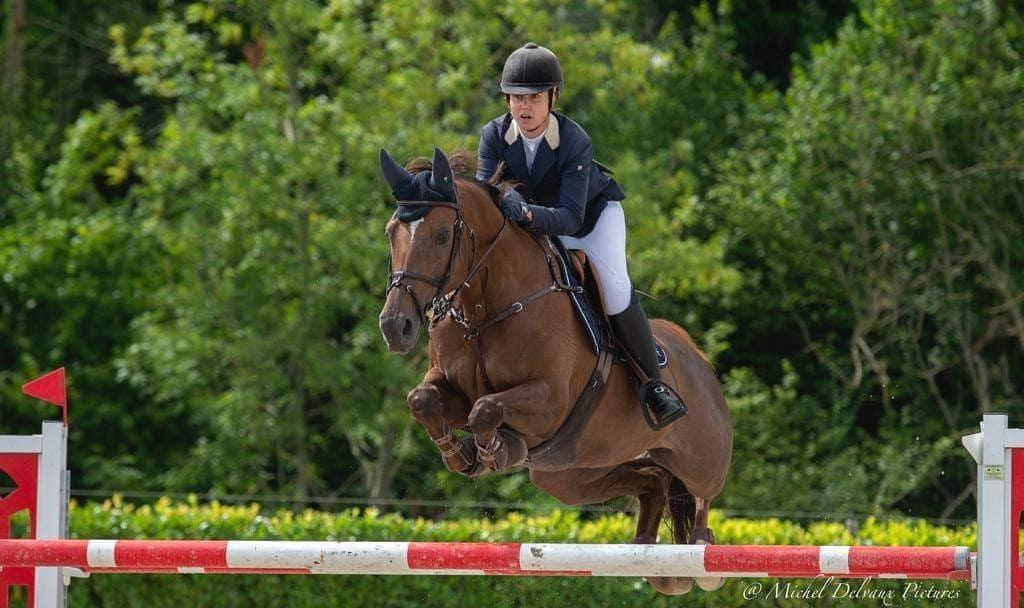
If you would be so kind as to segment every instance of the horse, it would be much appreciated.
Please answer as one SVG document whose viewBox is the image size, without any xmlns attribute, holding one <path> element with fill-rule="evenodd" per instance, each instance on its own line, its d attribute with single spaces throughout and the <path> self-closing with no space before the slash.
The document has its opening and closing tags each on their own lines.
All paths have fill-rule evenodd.
<svg viewBox="0 0 1024 608">
<path fill-rule="evenodd" d="M 526 465 L 532 484 L 567 505 L 593 504 L 624 496 L 635 496 L 640 504 L 634 542 L 654 544 L 666 505 L 675 544 L 712 544 L 715 538 L 707 523 L 711 501 L 725 484 L 732 453 L 732 424 L 721 386 L 710 363 L 683 328 L 667 320 L 652 319 L 652 330 L 669 358 L 661 377 L 681 395 L 690 408 L 687 415 L 662 430 L 653 430 L 641 416 L 636 379 L 626 365 L 611 365 L 605 392 L 573 443 L 572 459 L 557 466 L 534 466 L 525 455 L 554 436 L 570 416 L 577 398 L 593 376 L 596 356 L 568 299 L 552 281 L 551 250 L 543 246 L 543 240 L 505 219 L 497 205 L 500 184 L 474 180 L 472 156 L 456 151 L 450 159 L 436 147 L 432 160 L 418 158 L 403 168 L 383 148 L 380 154 L 381 170 L 397 200 L 397 209 L 385 227 L 389 245 L 389 285 L 378 323 L 389 351 L 405 356 L 414 348 L 425 325 L 428 335 L 429 366 L 421 382 L 408 393 L 408 409 L 437 446 L 446 469 L 469 477 Z M 718 589 L 724 579 L 662 577 L 647 579 L 662 594 L 684 594 L 696 583 L 703 590 Z M 457 429 L 467 430 L 471 436 L 458 437 Z"/>
</svg>

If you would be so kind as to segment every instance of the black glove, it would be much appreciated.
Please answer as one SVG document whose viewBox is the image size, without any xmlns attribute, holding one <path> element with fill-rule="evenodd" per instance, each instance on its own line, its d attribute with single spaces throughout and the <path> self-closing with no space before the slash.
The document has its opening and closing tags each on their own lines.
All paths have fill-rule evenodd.
<svg viewBox="0 0 1024 608">
<path fill-rule="evenodd" d="M 510 220 L 522 226 L 528 222 L 527 215 L 529 211 L 529 206 L 521 194 L 514 189 L 509 189 L 501 198 L 499 204 L 501 210 L 504 216 Z"/>
</svg>

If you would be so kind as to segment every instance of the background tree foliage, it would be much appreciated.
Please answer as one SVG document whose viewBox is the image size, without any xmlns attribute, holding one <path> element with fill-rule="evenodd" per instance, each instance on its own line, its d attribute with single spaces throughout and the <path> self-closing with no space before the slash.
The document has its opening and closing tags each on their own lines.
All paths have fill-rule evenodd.
<svg viewBox="0 0 1024 608">
<path fill-rule="evenodd" d="M 71 367 L 73 468 L 78 488 L 276 494 L 305 505 L 312 497 L 363 496 L 370 502 L 396 498 L 545 501 L 520 473 L 470 482 L 442 472 L 434 448 L 405 411 L 404 396 L 425 368 L 424 352 L 405 359 L 386 354 L 376 323 L 386 274 L 386 243 L 381 233 L 393 202 L 378 176 L 377 151 L 386 146 L 398 159 L 427 154 L 434 147 L 475 149 L 481 125 L 504 110 L 495 84 L 505 56 L 529 39 L 559 53 L 567 76 L 560 107 L 585 126 L 626 190 L 633 281 L 659 298 L 648 309 L 687 326 L 713 358 L 725 383 L 737 427 L 735 466 L 720 504 L 736 511 L 961 515 L 971 512 L 972 471 L 956 440 L 987 411 L 1004 410 L 1019 424 L 1024 340 L 1021 233 L 1024 228 L 1024 26 L 1018 9 L 991 1 L 821 0 L 783 9 L 766 2 L 426 1 L 134 2 L 76 3 L 5 1 L 0 151 L 0 395 L 5 433 L 35 430 L 39 409 L 18 396 L 19 382 L 60 363 Z"/>
</svg>

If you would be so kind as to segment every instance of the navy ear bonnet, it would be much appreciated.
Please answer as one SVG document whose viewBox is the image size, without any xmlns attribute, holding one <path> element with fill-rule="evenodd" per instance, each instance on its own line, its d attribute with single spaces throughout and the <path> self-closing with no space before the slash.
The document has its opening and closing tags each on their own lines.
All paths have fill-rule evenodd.
<svg viewBox="0 0 1024 608">
<path fill-rule="evenodd" d="M 448 200 L 444 194 L 430 187 L 430 172 L 424 171 L 412 175 L 411 181 L 399 191 L 393 191 L 398 200 L 422 201 L 420 200 L 444 202 Z M 398 219 L 403 222 L 409 222 L 421 219 L 432 209 L 431 207 L 402 205 L 398 203 L 396 212 Z"/>
<path fill-rule="evenodd" d="M 409 173 L 392 158 L 383 148 L 380 152 L 381 170 L 393 193 L 398 201 L 423 201 L 456 202 L 453 173 L 447 158 L 439 149 L 435 148 L 431 171 L 424 171 L 413 174 Z M 422 218 L 433 208 L 428 206 L 409 206 L 398 203 L 396 215 L 401 222 L 411 222 Z"/>
</svg>

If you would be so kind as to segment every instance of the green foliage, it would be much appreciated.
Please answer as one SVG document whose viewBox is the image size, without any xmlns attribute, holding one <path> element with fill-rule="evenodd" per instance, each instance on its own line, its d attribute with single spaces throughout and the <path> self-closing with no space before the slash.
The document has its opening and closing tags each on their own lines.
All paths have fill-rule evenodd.
<svg viewBox="0 0 1024 608">
<path fill-rule="evenodd" d="M 745 363 L 764 371 L 768 360 L 786 357 L 776 371 L 796 392 L 782 396 L 789 404 L 775 414 L 756 412 L 738 424 L 771 444 L 801 428 L 803 453 L 781 456 L 820 480 L 850 475 L 832 507 L 870 513 L 893 507 L 934 509 L 940 492 L 943 516 L 968 502 L 969 493 L 952 490 L 971 483 L 957 439 L 987 410 L 1018 409 L 1022 402 L 1019 373 L 1024 335 L 1017 324 L 1021 261 L 1021 130 L 1006 126 L 1022 123 L 1024 29 L 1018 14 L 994 21 L 981 3 L 916 3 L 874 2 L 863 5 L 859 23 L 846 22 L 835 40 L 821 45 L 797 71 L 782 105 L 768 104 L 763 127 L 752 130 L 726 161 L 706 207 L 731 243 L 727 256 L 752 281 L 730 319 L 748 330 L 745 341 L 733 334 L 727 364 Z M 775 385 L 763 371 L 757 377 Z"/>
<path fill-rule="evenodd" d="M 391 606 L 406 602 L 428 606 L 484 605 L 505 606 L 587 604 L 636 606 L 678 606 L 680 599 L 658 596 L 642 579 L 622 578 L 500 577 L 279 576 L 96 575 L 72 582 L 69 606 L 109 606 L 122 605 L 176 606 L 184 602 L 198 606 L 233 604 L 309 606 Z M 610 515 L 584 521 L 576 512 L 555 510 L 543 516 L 508 515 L 500 519 L 435 521 L 407 519 L 370 510 L 353 510 L 332 514 L 307 510 L 297 513 L 289 511 L 263 512 L 258 505 L 231 507 L 220 504 L 174 503 L 164 499 L 151 506 L 138 507 L 115 500 L 73 507 L 70 513 L 72 535 L 83 538 L 217 539 L 363 541 L 397 541 L 625 543 L 632 537 L 632 522 L 625 515 Z M 915 521 L 866 521 L 855 534 L 838 524 L 811 524 L 805 527 L 776 519 L 762 520 L 724 519 L 714 511 L 710 522 L 721 544 L 835 544 L 936 546 L 975 545 L 975 527 L 946 528 Z M 748 581 L 735 579 L 712 594 L 695 590 L 683 600 L 693 606 L 805 606 L 797 599 L 777 601 L 764 593 L 750 601 L 742 596 Z M 943 606 L 969 606 L 974 599 L 966 583 L 933 582 L 934 588 L 956 593 L 956 601 L 943 602 Z M 871 581 L 869 588 L 904 593 L 910 583 Z M 863 599 L 829 600 L 828 605 L 884 605 Z M 778 581 L 766 578 L 761 584 L 770 585 Z"/>
<path fill-rule="evenodd" d="M 341 1 L 326 7 L 294 0 L 270 7 L 217 3 L 189 6 L 137 31 L 112 27 L 112 60 L 133 77 L 142 92 L 172 104 L 155 137 L 126 169 L 140 177 L 131 193 L 166 255 L 160 262 L 165 279 L 153 295 L 155 305 L 130 323 L 135 340 L 116 361 L 120 377 L 157 407 L 181 407 L 203 431 L 185 464 L 154 479 L 163 487 L 321 495 L 351 484 L 354 467 L 368 497 L 391 495 L 395 482 L 445 496 L 460 495 L 449 476 L 433 487 L 398 470 L 415 456 L 433 469 L 437 458 L 404 410 L 403 397 L 424 364 L 420 355 L 407 362 L 384 353 L 375 322 L 387 252 L 378 232 L 387 214 L 387 197 L 377 182 L 376 150 L 384 144 L 400 157 L 427 152 L 434 145 L 472 147 L 480 124 L 502 110 L 493 85 L 504 56 L 519 42 L 507 40 L 490 4 L 468 4 L 450 18 L 439 9 L 397 2 L 366 7 Z M 624 5 L 582 6 L 567 2 L 554 6 L 518 2 L 498 11 L 501 20 L 528 27 L 530 37 L 558 41 L 570 79 L 561 103 L 590 129 L 603 150 L 626 148 L 636 136 L 654 145 L 672 126 L 642 120 L 651 110 L 671 121 L 683 103 L 658 78 L 721 83 L 691 98 L 724 114 L 743 101 L 747 89 L 728 90 L 742 80 L 734 64 L 713 61 L 728 35 L 705 14 L 699 50 L 679 66 L 672 57 L 688 57 L 689 46 L 674 41 L 667 26 L 662 49 L 634 41 L 612 21 Z M 711 297 L 737 289 L 739 276 L 721 268 L 722 243 L 680 242 L 678 256 L 700 262 L 658 277 L 673 297 L 692 287 Z M 652 223 L 640 229 L 643 244 L 680 233 L 685 216 L 664 228 L 654 221 L 672 207 L 672 197 L 638 186 L 633 217 Z M 512 499 L 533 496 L 520 476 L 481 484 L 488 495 Z M 675 148 L 696 144 L 720 151 L 729 139 L 698 124 Z M 632 156 L 637 183 L 664 157 L 654 156 L 639 164 Z M 672 186 L 682 199 L 701 186 L 675 176 Z M 685 161 L 697 172 L 708 174 L 709 152 Z M 703 65 L 708 77 L 689 75 L 693 65 Z M 729 324 L 719 322 L 714 330 L 725 336 Z"/>
<path fill-rule="evenodd" d="M 988 410 L 1020 410 L 1024 336 L 1022 291 L 1024 27 L 1019 12 L 995 2 L 862 0 L 837 29 L 848 2 L 807 2 L 785 9 L 754 0 L 710 3 L 556 1 L 385 2 L 287 0 L 273 3 L 29 3 L 25 29 L 4 20 L 4 50 L 25 50 L 2 67 L 0 110 L 0 396 L 5 433 L 34 432 L 40 409 L 19 396 L 19 384 L 48 368 L 69 365 L 74 480 L 83 487 L 287 494 L 301 504 L 310 495 L 554 504 L 518 474 L 469 481 L 442 471 L 436 450 L 406 412 L 404 397 L 426 367 L 422 350 L 406 360 L 386 353 L 375 321 L 383 296 L 387 246 L 380 233 L 394 202 L 378 177 L 377 152 L 385 146 L 400 160 L 441 148 L 475 148 L 481 125 L 504 110 L 496 83 L 505 56 L 528 39 L 547 45 L 562 57 L 567 82 L 558 106 L 583 125 L 627 192 L 630 268 L 635 285 L 657 296 L 648 311 L 684 324 L 708 353 L 723 377 L 737 427 L 733 473 L 717 505 L 736 510 L 961 515 L 971 512 L 972 471 L 956 441 Z"/>
</svg>

